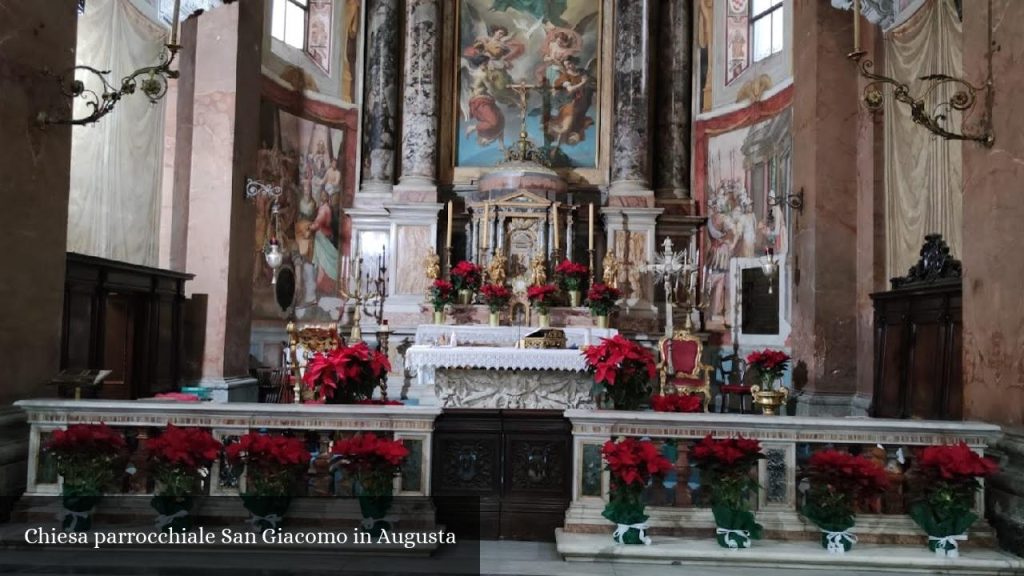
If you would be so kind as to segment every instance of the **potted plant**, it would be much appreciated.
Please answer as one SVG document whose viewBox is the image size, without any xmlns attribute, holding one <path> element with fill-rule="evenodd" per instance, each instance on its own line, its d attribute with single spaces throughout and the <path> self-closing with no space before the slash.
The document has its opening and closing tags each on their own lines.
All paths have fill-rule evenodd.
<svg viewBox="0 0 1024 576">
<path fill-rule="evenodd" d="M 445 306 L 452 303 L 455 295 L 453 285 L 448 281 L 441 279 L 436 279 L 431 286 L 430 291 L 430 299 L 433 306 L 433 324 L 444 324 L 444 312 Z"/>
<path fill-rule="evenodd" d="M 531 304 L 537 311 L 539 315 L 539 324 L 542 328 L 550 326 L 549 313 L 550 307 L 554 306 L 554 301 L 557 291 L 557 287 L 552 284 L 530 286 L 527 291 L 527 297 Z"/>
<path fill-rule="evenodd" d="M 688 413 L 703 412 L 703 401 L 701 397 L 695 394 L 669 394 L 667 395 L 656 395 L 651 397 L 650 402 L 651 410 L 659 412 Z"/>
<path fill-rule="evenodd" d="M 910 516 L 928 534 L 928 547 L 940 556 L 959 557 L 958 542 L 967 540 L 967 530 L 979 518 L 974 511 L 976 491 L 981 487 L 979 480 L 993 475 L 1000 469 L 996 463 L 979 455 L 962 442 L 955 445 L 931 446 L 924 449 L 918 459 L 915 480 L 915 499 L 910 508 Z"/>
<path fill-rule="evenodd" d="M 156 522 L 156 530 L 182 531 L 190 529 L 192 524 L 190 514 L 195 493 L 203 478 L 208 476 L 210 464 L 219 456 L 222 445 L 207 430 L 198 428 L 182 428 L 169 424 L 159 436 L 148 441 L 146 445 L 150 472 L 157 482 L 156 492 L 150 503 L 159 515 Z"/>
<path fill-rule="evenodd" d="M 490 326 L 498 326 L 500 310 L 507 306 L 512 297 L 512 293 L 507 287 L 497 284 L 487 284 L 482 287 L 481 292 L 485 303 L 489 309 L 489 322 Z"/>
<path fill-rule="evenodd" d="M 308 361 L 302 380 L 314 396 L 314 403 L 349 404 L 372 399 L 374 391 L 379 387 L 391 368 L 390 362 L 385 354 L 379 351 L 371 350 L 365 342 L 361 341 L 349 346 L 341 345 L 326 354 L 318 353 Z"/>
<path fill-rule="evenodd" d="M 617 525 L 612 537 L 617 544 L 639 544 L 650 545 L 651 539 L 646 535 L 648 515 L 644 514 L 645 504 L 643 492 L 654 478 L 661 478 L 672 469 L 672 465 L 651 441 L 626 438 L 616 441 L 609 440 L 603 446 L 602 453 L 611 477 L 609 500 L 602 514 L 606 518 Z"/>
<path fill-rule="evenodd" d="M 332 449 L 332 454 L 339 458 L 344 471 L 355 476 L 355 491 L 358 498 L 363 519 L 363 529 L 377 535 L 386 530 L 390 530 L 392 521 L 386 517 L 392 504 L 393 480 L 400 473 L 401 467 L 410 452 L 401 440 L 392 440 L 369 433 L 362 433 L 337 442 Z"/>
<path fill-rule="evenodd" d="M 93 510 L 102 498 L 103 493 L 112 486 L 124 469 L 124 456 L 125 441 L 120 433 L 102 424 L 81 424 L 68 426 L 66 430 L 54 430 L 44 449 L 55 457 L 58 472 L 62 478 L 62 529 L 66 532 L 87 532 L 91 527 Z"/>
<path fill-rule="evenodd" d="M 597 320 L 597 325 L 601 328 L 607 328 L 609 323 L 608 321 L 610 314 L 617 308 L 616 303 L 622 296 L 621 291 L 604 283 L 596 283 L 590 286 L 587 296 L 586 304 L 590 309 L 591 313 Z"/>
<path fill-rule="evenodd" d="M 581 288 L 589 273 L 589 269 L 586 265 L 574 263 L 566 258 L 556 266 L 555 271 L 560 287 L 568 293 L 571 307 L 580 307 Z"/>
<path fill-rule="evenodd" d="M 459 304 L 466 305 L 470 304 L 472 301 L 473 294 L 479 290 L 483 279 L 482 269 L 479 265 L 464 260 L 459 262 L 456 266 L 452 268 L 450 275 L 453 287 L 458 293 Z"/>
<path fill-rule="evenodd" d="M 603 398 L 616 410 L 637 410 L 643 401 L 650 396 L 652 389 L 651 382 L 657 373 L 652 353 L 618 333 L 611 338 L 602 339 L 600 344 L 587 347 L 582 351 L 587 364 L 594 374 L 595 385 L 592 392 L 596 398 Z"/>
<path fill-rule="evenodd" d="M 791 359 L 789 355 L 782 351 L 765 349 L 748 354 L 746 361 L 748 366 L 757 369 L 759 384 L 751 387 L 751 391 L 754 403 L 760 405 L 765 415 L 775 415 L 788 397 L 789 390 L 781 385 L 782 378 L 789 365 Z"/>
<path fill-rule="evenodd" d="M 810 486 L 802 513 L 821 530 L 821 545 L 831 553 L 846 553 L 858 540 L 849 530 L 855 525 L 856 504 L 863 499 L 875 497 L 884 492 L 888 484 L 888 476 L 883 467 L 873 460 L 834 450 L 823 450 L 813 454 L 809 460 L 807 474 Z"/>
<path fill-rule="evenodd" d="M 309 467 L 311 456 L 300 438 L 250 432 L 225 448 L 227 462 L 233 466 L 245 466 L 246 491 L 240 495 L 244 505 L 251 515 L 249 522 L 258 532 L 277 528 L 283 520 L 291 501 L 294 483 Z"/>
<path fill-rule="evenodd" d="M 720 546 L 734 549 L 750 547 L 751 539 L 760 539 L 763 527 L 755 521 L 754 515 L 749 509 L 749 497 L 758 487 L 756 477 L 751 474 L 751 468 L 763 457 L 759 441 L 740 437 L 715 440 L 710 434 L 695 445 L 691 452 L 691 458 L 700 471 L 701 489 L 709 498 L 716 525 L 716 537 Z"/>
</svg>

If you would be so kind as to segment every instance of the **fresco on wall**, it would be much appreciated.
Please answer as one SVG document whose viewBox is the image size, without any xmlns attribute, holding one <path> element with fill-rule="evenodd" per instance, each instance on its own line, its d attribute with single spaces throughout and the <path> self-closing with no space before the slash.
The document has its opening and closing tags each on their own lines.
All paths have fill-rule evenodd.
<svg viewBox="0 0 1024 576">
<path fill-rule="evenodd" d="M 699 90 L 697 100 L 698 104 L 697 111 L 702 112 L 710 111 L 712 104 L 711 60 L 714 41 L 714 0 L 697 0 L 696 29 L 697 58 L 694 66 Z"/>
<path fill-rule="evenodd" d="M 295 314 L 299 320 L 315 322 L 338 318 L 341 301 L 338 297 L 339 243 L 342 233 L 341 223 L 343 200 L 344 134 L 341 129 L 295 116 L 268 104 L 264 104 L 261 146 L 258 161 L 258 180 L 282 186 L 282 193 L 279 200 L 279 239 L 286 255 L 285 262 L 295 270 L 296 282 Z M 257 225 L 253 256 L 255 260 L 254 295 L 254 310 L 257 317 L 279 318 L 283 314 L 275 302 L 271 285 L 272 273 L 265 261 L 263 251 L 271 232 L 270 199 L 262 196 L 256 200 Z"/>
<path fill-rule="evenodd" d="M 520 98 L 513 86 L 519 83 L 539 87 L 529 92 L 525 125 L 530 138 L 547 152 L 553 167 L 594 168 L 597 163 L 599 70 L 601 3 L 593 0 L 459 0 L 458 99 L 455 165 L 459 167 L 491 167 L 502 159 L 506 148 L 517 140 L 521 123 Z"/>
<path fill-rule="evenodd" d="M 702 189 L 708 220 L 704 235 L 704 266 L 703 291 L 709 304 L 707 315 L 712 326 L 723 326 L 732 315 L 729 299 L 730 287 L 738 280 L 730 277 L 730 265 L 733 258 L 760 258 L 771 248 L 781 262 L 786 260 L 791 239 L 791 210 L 785 206 L 771 206 L 769 201 L 791 194 L 792 116 L 788 103 L 790 90 L 766 103 L 764 108 L 779 107 L 780 102 L 787 105 L 768 114 L 761 110 L 748 109 L 698 124 L 698 160 L 696 182 Z"/>
<path fill-rule="evenodd" d="M 726 23 L 727 56 L 725 79 L 726 85 L 730 83 L 747 69 L 749 65 L 749 9 L 748 0 L 728 0 L 727 4 Z"/>
<path fill-rule="evenodd" d="M 307 41 L 306 52 L 311 59 L 324 73 L 329 75 L 331 71 L 330 65 L 332 44 L 333 14 L 333 0 L 309 0 L 307 30 Z"/>
</svg>

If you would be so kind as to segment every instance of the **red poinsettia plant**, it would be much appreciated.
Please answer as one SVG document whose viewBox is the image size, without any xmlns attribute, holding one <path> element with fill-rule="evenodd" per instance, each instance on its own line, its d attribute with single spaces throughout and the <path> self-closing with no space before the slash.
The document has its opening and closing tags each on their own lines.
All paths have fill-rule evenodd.
<svg viewBox="0 0 1024 576">
<path fill-rule="evenodd" d="M 456 291 L 461 290 L 469 290 L 475 292 L 479 290 L 483 279 L 482 268 L 478 265 L 469 261 L 463 260 L 453 267 L 450 273 L 453 286 Z"/>
<path fill-rule="evenodd" d="M 431 286 L 429 293 L 431 302 L 435 312 L 442 312 L 445 306 L 454 302 L 455 294 L 455 289 L 451 283 L 442 279 L 436 279 Z"/>
<path fill-rule="evenodd" d="M 488 307 L 491 313 L 498 313 L 503 308 L 507 306 L 512 297 L 512 293 L 506 286 L 490 283 L 482 287 L 481 292 L 484 302 Z"/>
<path fill-rule="evenodd" d="M 220 454 L 222 446 L 208 430 L 199 428 L 184 428 L 168 424 L 161 434 L 146 443 L 152 475 L 162 487 L 159 495 L 177 498 L 187 498 L 193 493 L 200 479 L 208 474 L 209 466 Z"/>
<path fill-rule="evenodd" d="M 65 430 L 55 430 L 44 447 L 45 451 L 53 455 L 56 460 L 58 473 L 63 477 L 63 491 L 65 495 L 99 495 L 112 486 L 123 468 L 124 451 L 126 445 L 123 435 L 105 424 L 72 424 Z"/>
<path fill-rule="evenodd" d="M 621 291 L 604 283 L 596 283 L 591 285 L 587 293 L 586 304 L 590 309 L 592 314 L 596 316 L 607 316 L 617 308 L 616 303 L 622 296 Z"/>
<path fill-rule="evenodd" d="M 363 494 L 374 496 L 387 495 L 391 493 L 393 478 L 400 473 L 401 467 L 410 452 L 401 440 L 392 440 L 370 432 L 358 434 L 335 443 L 331 453 L 340 458 L 341 464 L 345 471 L 356 476 Z"/>
<path fill-rule="evenodd" d="M 618 525 L 614 538 L 620 543 L 631 544 L 650 543 L 642 528 L 648 517 L 644 512 L 645 504 L 643 494 L 644 490 L 654 478 L 661 478 L 672 469 L 672 464 L 652 441 L 628 437 L 615 441 L 609 440 L 603 445 L 602 453 L 611 477 L 609 500 L 602 515 Z"/>
<path fill-rule="evenodd" d="M 855 541 L 847 531 L 854 526 L 857 503 L 863 499 L 876 497 L 885 491 L 888 485 L 888 474 L 877 461 L 837 450 L 821 450 L 812 455 L 804 473 L 810 484 L 806 502 L 802 509 L 803 514 L 825 532 L 822 544 L 831 551 L 839 552 L 848 550 Z"/>
<path fill-rule="evenodd" d="M 974 512 L 975 494 L 981 487 L 980 479 L 989 477 L 999 472 L 999 466 L 993 461 L 978 454 L 965 443 L 961 442 L 955 445 L 929 446 L 921 451 L 914 474 L 915 502 L 911 505 L 910 516 L 929 534 L 929 545 L 931 549 L 952 556 L 958 555 L 956 540 L 950 537 L 964 535 L 969 527 L 978 519 Z"/>
<path fill-rule="evenodd" d="M 759 440 L 741 437 L 716 439 L 709 434 L 695 445 L 690 452 L 690 459 L 700 470 L 701 491 L 708 496 L 717 527 L 728 532 L 719 532 L 716 537 L 721 546 L 730 548 L 749 547 L 751 539 L 761 538 L 762 526 L 755 521 L 753 513 L 749 511 L 749 495 L 758 488 L 756 476 L 752 474 L 752 467 L 763 457 Z"/>
<path fill-rule="evenodd" d="M 292 485 L 296 478 L 308 467 L 311 456 L 302 439 L 280 435 L 250 432 L 225 448 L 225 455 L 229 464 L 233 466 L 245 466 L 248 493 L 259 496 L 290 496 Z"/>
<path fill-rule="evenodd" d="M 582 352 L 590 369 L 594 372 L 595 394 L 608 398 L 616 409 L 629 410 L 636 410 L 642 401 L 648 398 L 651 392 L 651 382 L 657 373 L 653 356 L 647 349 L 620 334 L 611 337 L 602 339 L 600 344 L 586 347 Z"/>
<path fill-rule="evenodd" d="M 548 284 L 544 285 L 538 285 L 530 286 L 527 291 L 527 296 L 533 307 L 542 315 L 546 315 L 554 303 L 557 292 L 557 287 L 553 284 Z"/>
<path fill-rule="evenodd" d="M 586 265 L 575 263 L 567 259 L 556 265 L 555 272 L 562 290 L 571 291 L 579 291 L 589 273 L 589 269 Z"/>
<path fill-rule="evenodd" d="M 748 367 L 753 367 L 757 369 L 762 388 L 771 390 L 775 382 L 781 379 L 788 367 L 791 357 L 783 351 L 767 349 L 750 353 L 746 360 Z"/>
<path fill-rule="evenodd" d="M 666 395 L 656 395 L 651 397 L 650 402 L 651 409 L 658 412 L 691 413 L 701 412 L 703 408 L 703 401 L 700 396 L 693 394 L 670 394 Z"/>
<path fill-rule="evenodd" d="M 308 389 L 312 391 L 316 402 L 326 402 L 336 404 L 350 404 L 365 400 L 371 399 L 374 391 L 392 368 L 386 354 L 370 349 L 365 342 L 360 341 L 350 346 L 339 346 L 327 354 L 317 353 L 308 362 L 303 375 L 303 381 Z"/>
</svg>

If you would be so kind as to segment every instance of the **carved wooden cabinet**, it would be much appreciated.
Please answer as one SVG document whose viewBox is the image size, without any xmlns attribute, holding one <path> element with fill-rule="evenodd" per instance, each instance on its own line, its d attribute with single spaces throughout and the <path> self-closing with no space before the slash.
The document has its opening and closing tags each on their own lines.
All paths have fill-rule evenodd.
<svg viewBox="0 0 1024 576">
<path fill-rule="evenodd" d="M 185 284 L 193 275 L 130 264 L 72 253 L 67 253 L 62 334 L 61 369 L 108 369 L 113 371 L 104 383 L 99 397 L 115 399 L 137 399 L 179 387 L 182 374 Z"/>
<path fill-rule="evenodd" d="M 572 449 L 570 424 L 559 411 L 533 410 L 464 410 L 445 410 L 436 423 L 433 453 L 433 490 L 439 521 L 457 533 L 474 534 L 478 530 L 482 539 L 553 540 L 555 528 L 563 526 L 565 512 L 571 498 L 571 461 Z"/>
<path fill-rule="evenodd" d="M 873 294 L 875 330 L 875 371 L 872 415 L 878 417 L 960 420 L 963 412 L 962 357 L 962 291 L 959 262 L 951 258 L 941 236 L 929 235 L 921 252 L 922 259 L 904 277 L 892 279 L 893 290 Z"/>
</svg>

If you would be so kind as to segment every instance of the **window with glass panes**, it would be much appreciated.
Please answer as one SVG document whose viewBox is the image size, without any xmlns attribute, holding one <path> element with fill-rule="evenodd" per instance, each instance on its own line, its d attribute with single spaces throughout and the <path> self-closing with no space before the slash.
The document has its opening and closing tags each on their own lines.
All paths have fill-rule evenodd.
<svg viewBox="0 0 1024 576">
<path fill-rule="evenodd" d="M 756 62 L 765 59 L 774 54 L 782 51 L 784 39 L 784 15 L 783 4 L 784 0 L 750 0 L 752 39 L 752 59 Z"/>
<path fill-rule="evenodd" d="M 273 0 L 272 27 L 272 36 L 300 50 L 305 48 L 308 8 L 308 0 Z"/>
</svg>

